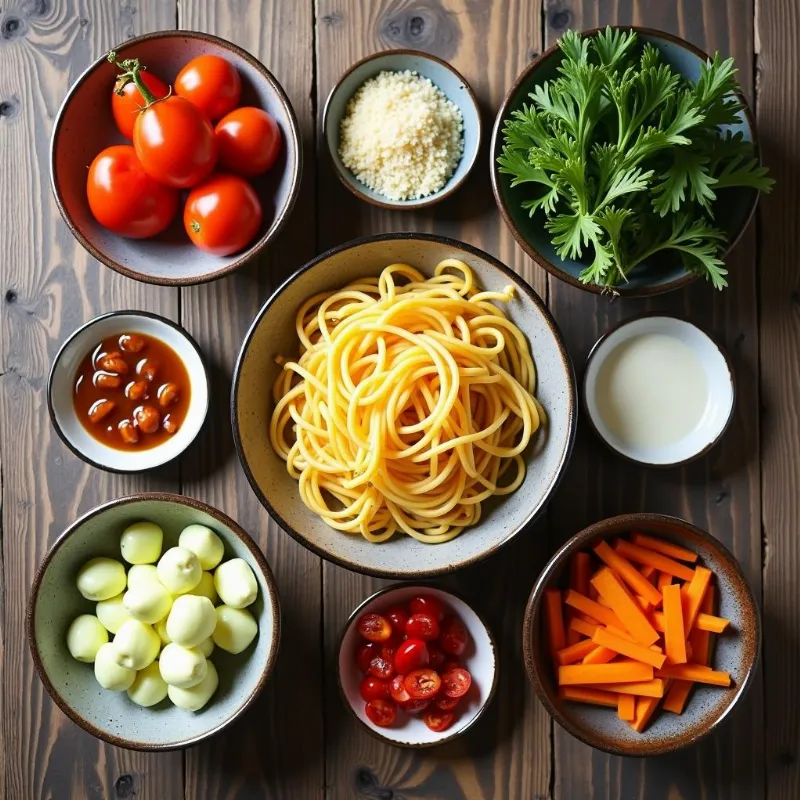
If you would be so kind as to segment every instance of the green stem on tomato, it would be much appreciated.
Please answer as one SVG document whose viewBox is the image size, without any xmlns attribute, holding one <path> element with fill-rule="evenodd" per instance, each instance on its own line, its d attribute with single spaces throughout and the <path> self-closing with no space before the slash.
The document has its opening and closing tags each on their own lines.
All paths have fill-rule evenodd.
<svg viewBox="0 0 800 800">
<path fill-rule="evenodd" d="M 120 93 L 124 87 L 128 83 L 132 81 L 140 93 L 145 102 L 145 108 L 149 107 L 160 100 L 166 98 L 156 98 L 141 78 L 140 72 L 143 68 L 138 59 L 126 59 L 121 62 L 117 60 L 117 55 L 115 51 L 110 51 L 107 56 L 107 60 L 112 64 L 118 67 L 122 72 L 118 77 L 115 87 L 115 92 Z"/>
</svg>

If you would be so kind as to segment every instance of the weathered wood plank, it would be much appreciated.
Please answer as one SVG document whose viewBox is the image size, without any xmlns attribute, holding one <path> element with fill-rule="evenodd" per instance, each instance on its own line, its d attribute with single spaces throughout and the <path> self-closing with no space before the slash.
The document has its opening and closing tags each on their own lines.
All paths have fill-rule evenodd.
<svg viewBox="0 0 800 800">
<path fill-rule="evenodd" d="M 280 530 L 261 508 L 236 461 L 231 437 L 229 404 L 231 372 L 244 335 L 261 304 L 284 277 L 314 255 L 313 80 L 313 6 L 311 2 L 220 3 L 215 0 L 179 0 L 179 27 L 210 32 L 246 48 L 270 69 L 287 92 L 298 118 L 305 146 L 305 175 L 302 191 L 287 227 L 265 257 L 235 275 L 215 283 L 182 290 L 182 322 L 199 342 L 212 367 L 212 409 L 199 442 L 182 461 L 182 476 L 185 493 L 208 501 L 235 517 L 256 539 L 265 551 L 277 579 L 283 615 L 283 633 L 277 669 L 260 698 L 242 721 L 215 741 L 186 752 L 186 792 L 191 798 L 311 798 L 323 796 L 323 775 L 320 620 L 321 562 Z"/>
<path fill-rule="evenodd" d="M 56 111 L 69 86 L 91 61 L 115 44 L 139 33 L 174 26 L 174 5 L 156 0 L 134 0 L 122 5 L 96 0 L 66 0 L 60 3 L 11 1 L 0 12 L 0 209 L 0 239 L 3 255 L 0 387 L 0 432 L 3 444 L 3 505 L 2 740 L 0 744 L 0 794 L 9 798 L 67 797 L 106 798 L 112 796 L 171 800 L 183 796 L 182 754 L 145 755 L 104 746 L 69 722 L 53 704 L 35 675 L 24 632 L 25 605 L 32 575 L 49 542 L 80 513 L 109 498 L 141 489 L 171 486 L 178 473 L 173 468 L 153 476 L 115 477 L 85 466 L 64 447 L 50 426 L 46 409 L 46 378 L 51 360 L 61 342 L 79 324 L 98 313 L 121 307 L 146 308 L 177 319 L 177 292 L 145 286 L 121 277 L 92 260 L 71 237 L 52 200 L 48 171 L 49 135 Z"/>
<path fill-rule="evenodd" d="M 498 693 L 484 719 L 468 735 L 449 746 L 426 751 L 410 751 L 386 746 L 371 737 L 343 708 L 335 683 L 336 646 L 341 628 L 355 605 L 384 582 L 352 574 L 329 564 L 324 564 L 324 627 L 326 647 L 326 772 L 329 797 L 470 798 L 543 798 L 548 795 L 550 775 L 550 721 L 528 687 L 520 659 L 521 616 L 528 591 L 545 558 L 545 529 L 533 530 L 486 563 L 447 579 L 445 583 L 458 588 L 488 615 L 500 645 L 501 678 Z M 514 0 L 471 2 L 452 0 L 382 2 L 317 0 L 317 103 L 320 110 L 333 84 L 353 62 L 375 51 L 396 47 L 422 49 L 445 59 L 467 78 L 482 103 L 487 143 L 495 111 L 515 76 L 540 48 L 541 4 Z M 543 294 L 546 282 L 517 247 L 496 213 L 486 167 L 487 144 L 470 180 L 454 197 L 429 210 L 416 213 L 384 211 L 360 202 L 344 189 L 334 174 L 324 144 L 318 134 L 318 218 L 320 250 L 358 236 L 383 231 L 410 230 L 432 231 L 460 238 L 494 253 L 523 275 Z"/>
<path fill-rule="evenodd" d="M 652 309 L 686 316 L 718 338 L 732 356 L 737 379 L 737 405 L 735 417 L 722 443 L 705 458 L 686 468 L 669 471 L 648 470 L 627 464 L 607 451 L 586 426 L 581 426 L 570 467 L 551 508 L 552 547 L 592 521 L 619 513 L 641 510 L 671 513 L 688 518 L 731 546 L 744 568 L 758 597 L 761 587 L 760 507 L 758 409 L 758 341 L 755 266 L 755 232 L 752 226 L 729 259 L 731 286 L 720 294 L 704 283 L 651 301 L 617 300 L 612 302 L 550 279 L 551 308 L 563 329 L 578 372 L 592 344 L 608 327 L 625 318 Z M 762 687 L 759 679 L 733 720 L 696 748 L 672 757 L 641 762 L 603 756 L 556 727 L 556 798 L 700 797 L 755 798 L 764 796 Z M 549 45 L 568 27 L 579 29 L 610 23 L 645 25 L 679 34 L 700 47 L 735 57 L 746 93 L 753 98 L 753 3 L 740 0 L 698 2 L 552 2 L 546 2 L 546 40 Z"/>
</svg>

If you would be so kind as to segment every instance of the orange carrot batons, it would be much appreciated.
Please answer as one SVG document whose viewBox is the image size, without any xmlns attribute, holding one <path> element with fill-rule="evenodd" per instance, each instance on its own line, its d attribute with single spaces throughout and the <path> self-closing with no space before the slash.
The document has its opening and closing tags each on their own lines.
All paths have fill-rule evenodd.
<svg viewBox="0 0 800 800">
<path fill-rule="evenodd" d="M 614 662 L 606 664 L 580 665 L 571 665 L 558 667 L 558 685 L 569 685 L 627 683 L 652 680 L 654 676 L 654 668 L 647 664 L 631 662 Z"/>
<path fill-rule="evenodd" d="M 593 548 L 596 555 L 636 594 L 641 596 L 652 605 L 658 605 L 662 599 L 659 592 L 639 571 L 633 564 L 616 552 L 605 541 L 601 541 Z"/>
<path fill-rule="evenodd" d="M 609 603 L 612 610 L 622 623 L 622 627 L 628 631 L 639 643 L 649 646 L 658 640 L 659 634 L 653 627 L 637 602 L 622 584 L 615 574 L 606 568 L 602 570 L 592 579 L 592 583 L 598 591 Z M 619 627 L 619 623 L 612 626 Z"/>
<path fill-rule="evenodd" d="M 547 624 L 546 627 L 549 645 L 550 654 L 555 657 L 556 653 L 565 647 L 566 640 L 562 609 L 561 592 L 556 589 L 547 589 L 544 593 L 544 599 L 546 619 Z"/>
<path fill-rule="evenodd" d="M 668 573 L 682 580 L 691 581 L 694 571 L 684 564 L 650 549 L 638 546 L 621 539 L 616 549 L 619 554 L 637 563 L 651 565 L 663 572 Z"/>
<path fill-rule="evenodd" d="M 576 686 L 561 686 L 558 691 L 558 695 L 560 699 L 576 702 L 586 703 L 614 708 L 618 706 L 617 694 L 610 691 L 604 691 L 586 687 Z"/>
<path fill-rule="evenodd" d="M 665 627 L 664 637 L 665 641 L 665 653 L 671 664 L 682 664 L 687 662 L 686 643 L 686 634 L 684 628 L 684 622 L 681 587 L 677 584 L 669 584 L 663 588 L 663 600 Z"/>
<path fill-rule="evenodd" d="M 643 534 L 636 533 L 631 536 L 631 542 L 636 545 L 650 549 L 680 561 L 687 561 L 694 564 L 698 559 L 697 553 L 664 540 Z"/>
</svg>

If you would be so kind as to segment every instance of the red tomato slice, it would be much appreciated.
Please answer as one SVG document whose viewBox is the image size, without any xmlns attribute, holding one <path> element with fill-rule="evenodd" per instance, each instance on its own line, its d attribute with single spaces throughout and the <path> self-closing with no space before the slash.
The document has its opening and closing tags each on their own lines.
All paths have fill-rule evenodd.
<svg viewBox="0 0 800 800">
<path fill-rule="evenodd" d="M 391 679 L 390 686 L 390 696 L 398 703 L 403 704 L 411 700 L 411 697 L 405 688 L 404 682 L 405 680 L 405 676 L 401 674 L 397 674 Z"/>
<path fill-rule="evenodd" d="M 441 732 L 449 728 L 455 717 L 452 711 L 447 711 L 434 708 L 429 708 L 423 715 L 423 720 L 428 727 L 435 732 Z"/>
<path fill-rule="evenodd" d="M 381 654 L 381 647 L 376 643 L 372 642 L 368 642 L 360 645 L 356 652 L 356 661 L 362 673 L 367 674 L 369 670 L 370 663 L 372 659 Z"/>
<path fill-rule="evenodd" d="M 367 701 L 378 699 L 387 699 L 390 697 L 389 688 L 389 682 L 371 675 L 367 675 L 361 682 L 360 687 L 360 692 L 363 699 Z"/>
<path fill-rule="evenodd" d="M 461 621 L 452 615 L 443 620 L 439 637 L 439 645 L 444 652 L 451 655 L 459 656 L 463 654 L 469 642 L 469 635 L 465 627 Z"/>
<path fill-rule="evenodd" d="M 436 639 L 439 635 L 439 625 L 437 620 L 429 614 L 425 613 L 416 613 L 411 615 L 405 627 L 405 631 L 409 638 L 421 639 L 425 641 L 431 641 Z"/>
<path fill-rule="evenodd" d="M 395 652 L 394 659 L 394 664 L 397 671 L 401 673 L 406 674 L 413 670 L 423 668 L 429 665 L 429 655 L 428 648 L 425 642 L 419 639 L 412 639 L 410 638 L 401 644 Z"/>
<path fill-rule="evenodd" d="M 397 711 L 395 704 L 389 700 L 379 699 L 375 699 L 367 702 L 365 709 L 367 717 L 376 725 L 380 727 L 386 727 L 390 726 L 396 721 Z"/>
<path fill-rule="evenodd" d="M 437 672 L 428 668 L 415 670 L 407 675 L 404 682 L 405 687 L 409 694 L 414 699 L 429 699 L 436 695 L 441 687 L 441 679 Z"/>
<path fill-rule="evenodd" d="M 410 615 L 402 606 L 393 606 L 385 612 L 384 616 L 389 620 L 394 630 L 403 632 Z"/>
<path fill-rule="evenodd" d="M 433 617 L 437 622 L 441 622 L 445 614 L 442 602 L 436 597 L 429 595 L 419 595 L 411 600 L 409 606 L 412 614 L 425 613 Z"/>
<path fill-rule="evenodd" d="M 387 660 L 380 655 L 372 659 L 369 666 L 369 673 L 377 678 L 388 679 L 394 675 L 395 669 L 391 660 Z"/>
<path fill-rule="evenodd" d="M 466 670 L 462 668 L 455 668 L 446 672 L 441 676 L 443 693 L 448 697 L 453 698 L 459 698 L 467 693 L 471 685 L 472 681 L 470 673 Z"/>
<path fill-rule="evenodd" d="M 456 708 L 461 703 L 461 697 L 455 697 L 439 696 L 433 701 L 436 708 L 446 711 L 450 711 Z"/>
<path fill-rule="evenodd" d="M 392 628 L 388 620 L 383 616 L 376 614 L 366 614 L 361 616 L 358 622 L 358 630 L 362 637 L 369 641 L 381 643 L 388 641 L 392 634 Z"/>
<path fill-rule="evenodd" d="M 401 707 L 407 714 L 417 714 L 426 709 L 432 701 L 424 699 L 411 699 L 403 703 Z"/>
</svg>

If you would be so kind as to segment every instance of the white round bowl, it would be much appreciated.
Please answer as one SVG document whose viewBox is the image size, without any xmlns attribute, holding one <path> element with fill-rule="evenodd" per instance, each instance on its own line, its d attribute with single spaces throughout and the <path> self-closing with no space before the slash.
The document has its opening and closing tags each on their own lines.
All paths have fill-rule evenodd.
<svg viewBox="0 0 800 800">
<path fill-rule="evenodd" d="M 456 738 L 472 727 L 487 707 L 494 694 L 498 675 L 497 652 L 494 640 L 484 620 L 460 597 L 431 585 L 415 583 L 390 585 L 363 601 L 350 615 L 340 641 L 338 660 L 338 681 L 344 703 L 358 720 L 375 736 L 386 742 L 403 747 L 418 748 L 438 745 Z M 357 620 L 364 613 L 381 613 L 393 605 L 406 603 L 420 593 L 432 595 L 461 620 L 470 634 L 470 644 L 459 660 L 472 676 L 472 685 L 466 698 L 458 708 L 456 719 L 451 727 L 441 732 L 431 731 L 423 721 L 421 715 L 412 715 L 399 711 L 397 720 L 392 727 L 380 727 L 373 724 L 365 714 L 365 704 L 359 689 L 363 677 L 355 660 L 356 651 L 363 641 L 357 630 Z"/>
<path fill-rule="evenodd" d="M 139 472 L 159 466 L 175 458 L 183 452 L 195 438 L 202 426 L 207 413 L 209 401 L 209 379 L 199 347 L 186 331 L 168 319 L 144 311 L 117 311 L 96 317 L 79 328 L 66 340 L 55 357 L 48 380 L 48 404 L 51 420 L 57 433 L 72 452 L 91 465 L 108 471 L 128 473 Z M 128 332 L 143 334 L 159 339 L 173 349 L 186 367 L 191 387 L 191 398 L 184 423 L 176 433 L 159 445 L 141 451 L 121 450 L 110 447 L 91 435 L 76 415 L 73 399 L 76 372 L 87 353 L 92 352 L 98 343 L 107 337 Z"/>
</svg>

